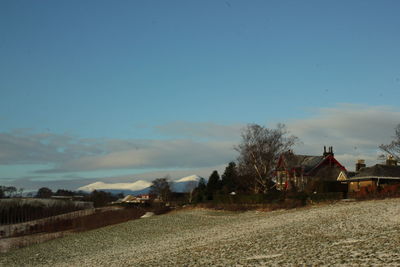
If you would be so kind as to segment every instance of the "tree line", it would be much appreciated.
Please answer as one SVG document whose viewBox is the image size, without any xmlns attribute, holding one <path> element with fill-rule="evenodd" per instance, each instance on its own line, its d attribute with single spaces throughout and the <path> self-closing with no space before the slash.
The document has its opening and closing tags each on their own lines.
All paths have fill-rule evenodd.
<svg viewBox="0 0 400 267">
<path fill-rule="evenodd" d="M 285 152 L 292 150 L 295 144 L 299 142 L 299 138 L 289 134 L 284 124 L 278 124 L 276 128 L 271 129 L 257 124 L 249 124 L 243 130 L 241 136 L 241 143 L 234 148 L 239 154 L 236 162 L 230 162 L 226 167 L 224 172 L 221 177 L 217 171 L 213 171 L 207 182 L 202 178 L 193 192 L 195 200 L 199 202 L 212 200 L 214 196 L 220 194 L 224 195 L 241 193 L 248 194 L 266 194 L 277 191 L 274 186 L 273 175 L 275 166 L 280 155 Z M 400 123 L 395 127 L 395 134 L 392 141 L 388 144 L 383 144 L 378 147 L 386 154 L 382 156 L 388 155 L 400 162 Z"/>
<path fill-rule="evenodd" d="M 257 124 L 249 124 L 243 130 L 241 136 L 241 142 L 234 148 L 239 154 L 236 162 L 232 161 L 226 167 L 224 173 L 220 176 L 217 171 L 213 171 L 207 182 L 202 177 L 197 185 L 189 184 L 188 193 L 189 202 L 196 201 L 203 201 L 212 200 L 215 194 L 229 194 L 233 193 L 260 194 L 265 194 L 276 190 L 274 186 L 273 175 L 274 168 L 278 158 L 283 153 L 292 149 L 299 140 L 296 136 L 290 135 L 284 124 L 279 124 L 274 128 L 271 129 Z M 52 196 L 64 196 L 83 195 L 83 201 L 93 201 L 96 206 L 101 206 L 124 196 L 122 195 L 115 195 L 101 191 L 94 191 L 89 194 L 82 192 L 77 192 L 61 189 L 54 192 L 50 189 L 46 187 L 42 187 L 37 192 L 36 197 L 41 198 L 49 198 Z M 168 177 L 153 180 L 149 194 L 163 202 L 167 202 L 170 198 L 172 193 Z M 380 145 L 379 148 L 387 155 L 389 155 L 400 161 L 400 124 L 395 127 L 395 135 L 390 143 Z M 22 196 L 23 188 L 18 189 L 13 186 L 0 186 L 0 198 Z"/>
<path fill-rule="evenodd" d="M 114 195 L 114 194 L 108 192 L 100 191 L 95 190 L 90 193 L 88 193 L 81 191 L 74 191 L 70 190 L 60 189 L 54 192 L 49 188 L 45 187 L 41 187 L 33 197 L 40 198 L 50 198 L 53 196 L 65 196 L 70 197 L 75 196 L 79 196 L 81 201 L 93 202 L 94 207 L 99 207 L 107 205 L 111 202 L 123 197 L 123 194 L 118 194 Z M 9 187 L 5 186 L 0 186 L 0 198 L 5 198 L 22 197 L 23 189 L 18 189 L 12 186 Z"/>
<path fill-rule="evenodd" d="M 265 194 L 274 189 L 274 183 L 272 179 L 275 165 L 280 154 L 289 150 L 300 140 L 295 135 L 290 135 L 284 124 L 278 124 L 276 128 L 271 129 L 257 124 L 250 124 L 242 130 L 241 141 L 235 149 L 239 154 L 236 163 L 232 161 L 226 167 L 224 172 L 221 177 L 216 170 L 210 176 L 207 183 L 203 180 L 200 181 L 198 186 L 195 191 L 197 201 L 205 201 L 212 200 L 214 195 L 219 194 L 235 194 L 239 193 L 254 194 Z"/>
<path fill-rule="evenodd" d="M 22 196 L 24 189 L 22 188 L 17 188 L 13 186 L 0 186 L 0 198 L 9 197 L 22 197 Z"/>
<path fill-rule="evenodd" d="M 278 124 L 276 128 L 272 129 L 255 124 L 250 124 L 243 130 L 241 143 L 234 148 L 240 154 L 236 162 L 232 161 L 226 167 L 224 172 L 221 177 L 217 171 L 213 171 L 207 182 L 202 177 L 199 181 L 197 187 L 188 188 L 189 202 L 193 200 L 197 202 L 208 201 L 212 200 L 214 195 L 219 194 L 231 194 L 242 193 L 251 194 L 266 193 L 274 189 L 272 179 L 272 175 L 276 161 L 280 154 L 292 148 L 298 141 L 297 137 L 290 135 L 283 124 Z M 171 191 L 168 179 L 167 177 L 154 180 L 151 187 L 150 193 L 163 201 L 167 201 Z"/>
</svg>

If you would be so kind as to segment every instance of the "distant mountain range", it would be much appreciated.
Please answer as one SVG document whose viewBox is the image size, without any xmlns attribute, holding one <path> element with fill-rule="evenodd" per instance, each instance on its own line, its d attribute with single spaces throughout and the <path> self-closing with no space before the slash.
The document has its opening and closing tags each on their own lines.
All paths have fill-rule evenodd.
<svg viewBox="0 0 400 267">
<path fill-rule="evenodd" d="M 134 195 L 146 194 L 150 191 L 150 187 L 153 183 L 143 180 L 139 180 L 131 183 L 107 183 L 98 181 L 78 188 L 78 190 L 87 192 L 91 192 L 95 190 L 109 192 L 115 194 L 122 193 L 125 195 L 129 194 Z M 187 192 L 196 187 L 201 177 L 194 175 L 190 175 L 171 182 L 171 190 L 174 192 Z"/>
</svg>

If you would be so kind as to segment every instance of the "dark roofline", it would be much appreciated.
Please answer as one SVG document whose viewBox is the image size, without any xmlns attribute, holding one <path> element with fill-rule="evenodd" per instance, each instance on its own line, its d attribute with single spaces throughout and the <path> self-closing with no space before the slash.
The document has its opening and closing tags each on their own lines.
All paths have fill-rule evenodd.
<svg viewBox="0 0 400 267">
<path fill-rule="evenodd" d="M 284 162 L 288 159 L 285 154 L 286 153 L 282 153 L 279 157 L 276 166 L 282 165 L 280 164 L 283 163 L 284 167 L 288 168 L 288 166 L 286 166 L 286 162 Z M 314 155 L 308 155 L 296 154 L 292 154 L 293 156 L 297 158 L 301 157 L 308 158 L 317 158 L 321 157 L 322 158 L 321 161 L 323 160 L 323 156 L 322 155 L 318 156 Z M 294 166 L 294 168 L 300 167 L 302 166 Z"/>
<path fill-rule="evenodd" d="M 347 169 L 335 159 L 333 152 L 333 148 L 329 146 L 329 152 L 326 152 L 326 148 L 325 147 L 324 155 L 317 156 L 313 155 L 306 155 L 294 154 L 291 150 L 287 153 L 282 153 L 279 157 L 276 165 L 274 171 L 277 171 L 278 168 L 281 167 L 290 171 L 294 171 L 298 168 L 302 168 L 305 176 L 313 176 L 313 172 L 319 168 L 322 164 L 328 160 L 332 163 L 338 167 L 343 171 L 347 172 Z M 291 155 L 297 158 L 312 158 L 319 159 L 318 161 L 311 165 L 304 165 L 288 166 L 287 163 L 287 158 L 288 160 L 287 154 Z"/>
<path fill-rule="evenodd" d="M 400 166 L 396 166 L 381 164 L 377 164 L 368 167 L 364 167 L 359 170 L 358 173 L 354 178 L 365 177 L 400 177 Z"/>
<path fill-rule="evenodd" d="M 343 182 L 355 182 L 360 181 L 377 180 L 400 180 L 400 177 L 393 177 L 375 176 L 364 176 L 362 177 L 358 177 L 350 178 L 346 180 L 340 181 Z"/>
<path fill-rule="evenodd" d="M 316 166 L 306 173 L 306 175 L 311 175 L 312 172 L 317 169 L 327 160 L 330 160 L 338 166 L 339 166 L 339 168 L 346 172 L 347 172 L 346 168 L 337 161 L 333 155 L 330 154 L 328 155 L 316 165 Z"/>
</svg>

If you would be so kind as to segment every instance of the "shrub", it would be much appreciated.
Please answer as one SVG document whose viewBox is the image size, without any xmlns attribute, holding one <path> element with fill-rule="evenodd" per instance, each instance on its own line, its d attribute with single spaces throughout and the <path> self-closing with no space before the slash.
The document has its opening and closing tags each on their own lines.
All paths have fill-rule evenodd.
<svg viewBox="0 0 400 267">
<path fill-rule="evenodd" d="M 212 202 L 215 204 L 251 204 L 249 205 L 258 204 L 262 204 L 278 202 L 283 201 L 285 197 L 285 194 L 279 191 L 272 191 L 265 194 L 239 194 L 235 195 L 223 194 L 215 194 Z"/>
<path fill-rule="evenodd" d="M 338 200 L 343 199 L 344 192 L 330 192 L 328 193 L 324 193 L 310 194 L 309 197 L 312 201 L 316 202 L 327 201 Z"/>
<path fill-rule="evenodd" d="M 382 185 L 377 188 L 374 186 L 361 187 L 359 191 L 352 194 L 354 198 L 359 199 L 357 200 L 374 199 L 378 199 L 394 197 L 400 197 L 400 184 L 396 183 L 398 184 L 388 184 Z"/>
</svg>

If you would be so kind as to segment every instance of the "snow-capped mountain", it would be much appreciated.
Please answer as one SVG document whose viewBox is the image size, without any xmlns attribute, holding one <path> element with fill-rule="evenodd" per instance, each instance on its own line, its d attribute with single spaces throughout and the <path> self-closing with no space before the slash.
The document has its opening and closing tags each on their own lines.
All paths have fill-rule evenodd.
<svg viewBox="0 0 400 267">
<path fill-rule="evenodd" d="M 190 176 L 184 177 L 180 179 L 174 181 L 175 183 L 180 182 L 187 182 L 191 181 L 196 182 L 200 182 L 198 181 L 202 178 L 197 175 L 192 175 Z"/>
<path fill-rule="evenodd" d="M 197 175 L 192 175 L 190 176 L 184 177 L 180 179 L 173 181 L 172 186 L 171 186 L 173 191 L 176 192 L 187 192 L 197 187 L 198 183 L 201 178 Z"/>
<path fill-rule="evenodd" d="M 147 181 L 141 180 L 131 183 L 107 183 L 99 181 L 94 183 L 89 184 L 78 188 L 78 190 L 89 192 L 96 190 L 100 191 L 98 190 L 114 193 L 119 193 L 121 192 L 125 194 L 134 194 L 132 195 L 148 193 L 152 184 L 152 183 Z M 190 175 L 171 182 L 171 187 L 172 191 L 177 192 L 186 192 L 196 187 L 198 183 L 201 178 L 197 175 Z"/>
<path fill-rule="evenodd" d="M 78 190 L 87 191 L 92 192 L 90 191 L 107 189 L 116 190 L 128 190 L 135 191 L 142 190 L 151 186 L 151 183 L 146 181 L 140 180 L 137 181 L 132 183 L 111 183 L 97 182 L 84 186 L 78 188 Z"/>
</svg>

